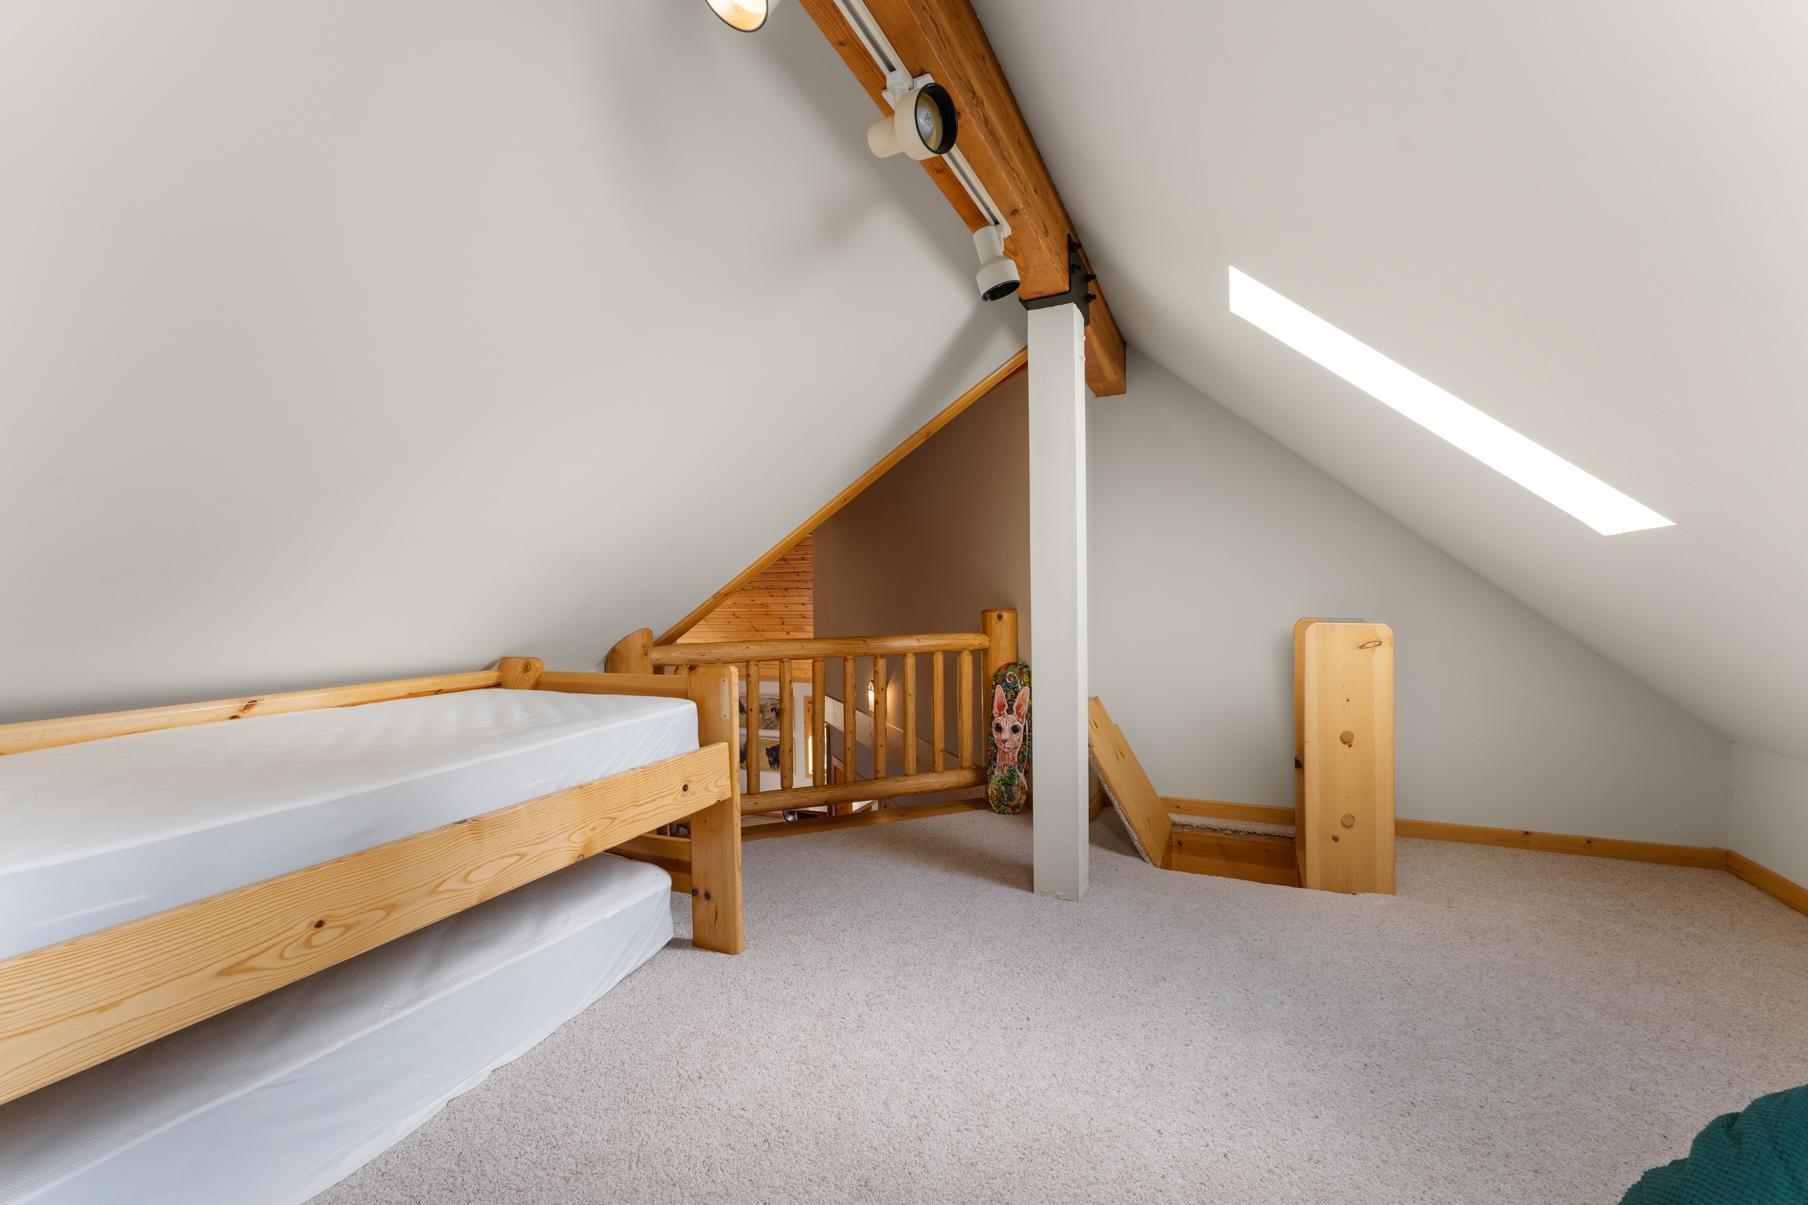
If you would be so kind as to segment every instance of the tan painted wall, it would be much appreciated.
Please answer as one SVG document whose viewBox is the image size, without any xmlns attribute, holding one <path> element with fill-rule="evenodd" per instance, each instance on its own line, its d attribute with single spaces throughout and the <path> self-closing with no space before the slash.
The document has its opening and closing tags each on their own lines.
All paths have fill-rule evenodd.
<svg viewBox="0 0 1808 1205">
<path fill-rule="evenodd" d="M 990 606 L 1015 606 L 1019 612 L 1020 650 L 1027 654 L 1030 640 L 1027 429 L 1027 376 L 1019 373 L 986 395 L 822 526 L 815 534 L 815 622 L 817 636 L 977 630 L 980 611 Z"/>
<path fill-rule="evenodd" d="M 1030 655 L 1027 422 L 1027 376 L 1020 372 L 977 402 L 815 532 L 815 628 L 818 636 L 978 630 L 980 612 L 990 606 L 1014 607 L 1019 611 L 1021 657 Z M 893 722 L 900 722 L 900 703 L 895 682 L 890 697 Z M 953 745 L 953 702 L 950 694 L 947 739 Z M 925 657 L 917 670 L 926 683 L 930 665 Z M 951 660 L 946 672 L 951 692 L 956 674 Z M 839 698 L 839 684 L 832 681 L 829 694 Z M 927 702 L 921 723 L 927 728 Z M 975 678 L 981 677 L 976 654 Z"/>
</svg>

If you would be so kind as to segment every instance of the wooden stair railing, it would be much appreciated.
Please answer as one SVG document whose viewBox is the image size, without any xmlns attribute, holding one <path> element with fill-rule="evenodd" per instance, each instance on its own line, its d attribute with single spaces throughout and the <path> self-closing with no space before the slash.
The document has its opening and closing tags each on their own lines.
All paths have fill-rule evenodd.
<svg viewBox="0 0 1808 1205">
<path fill-rule="evenodd" d="M 1017 658 L 1017 615 L 1013 609 L 983 611 L 980 632 L 693 643 L 653 645 L 648 628 L 632 633 L 609 651 L 604 667 L 616 673 L 653 673 L 695 666 L 738 665 L 746 682 L 745 709 L 748 738 L 742 814 L 768 814 L 846 803 L 960 791 L 984 785 L 985 773 L 974 752 L 982 748 L 987 709 L 976 709 L 975 654 L 985 683 L 997 667 Z M 761 737 L 761 678 L 777 680 L 778 787 L 769 790 L 761 780 L 768 761 Z M 902 747 L 901 766 L 892 765 L 890 698 L 894 659 L 899 672 Z M 953 750 L 948 749 L 947 684 L 951 657 L 954 682 Z M 927 657 L 928 731 L 921 731 L 921 661 Z M 807 680 L 802 747 L 798 748 L 798 684 Z M 830 661 L 839 661 L 840 701 L 827 696 Z M 861 778 L 859 748 L 870 750 L 871 774 Z M 870 687 L 868 710 L 859 709 L 860 687 Z M 871 739 L 860 740 L 861 720 L 871 723 Z M 840 781 L 831 781 L 831 765 L 839 760 Z M 839 759 L 831 759 L 832 743 L 839 744 Z"/>
</svg>

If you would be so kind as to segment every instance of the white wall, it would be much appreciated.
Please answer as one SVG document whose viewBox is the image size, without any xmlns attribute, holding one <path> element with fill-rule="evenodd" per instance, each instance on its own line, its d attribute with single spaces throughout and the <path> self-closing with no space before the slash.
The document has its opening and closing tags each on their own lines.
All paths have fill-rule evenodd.
<svg viewBox="0 0 1808 1205">
<path fill-rule="evenodd" d="M 1808 155 L 1776 153 L 1808 142 L 1808 73 L 1799 69 L 1807 9 L 1790 2 L 1739 5 L 1737 21 L 1712 4 L 1663 4 L 1662 18 L 1627 22 L 1624 0 L 1566 0 L 1557 4 L 1395 3 L 976 0 L 987 30 L 1131 341 L 1174 373 L 1729 737 L 1808 762 L 1800 686 L 1808 677 L 1808 626 L 1776 622 L 1808 599 L 1807 342 L 1800 333 L 1808 305 Z M 1225 267 L 1239 267 L 1362 341 L 1677 522 L 1675 527 L 1606 539 L 1228 311 Z M 1086 86 L 1073 87 L 1073 62 L 1087 63 Z"/>
<path fill-rule="evenodd" d="M 1405 817 L 1711 846 L 1725 843 L 1730 747 L 1722 736 L 1144 357 L 1135 359 L 1127 396 L 1093 401 L 1091 411 L 1092 681 L 1164 794 L 1291 805 L 1291 623 L 1300 616 L 1358 617 L 1390 623 L 1397 634 L 1398 813 Z"/>
<path fill-rule="evenodd" d="M 1737 743 L 1732 749 L 1732 798 L 1729 848 L 1799 884 L 1808 884 L 1808 764 Z"/>
<path fill-rule="evenodd" d="M 862 139 L 873 105 L 796 4 L 755 37 L 728 31 L 698 2 L 334 0 L 282 5 L 231 0 L 17 0 L 0 6 L 0 529 L 6 556 L 0 611 L 0 720 L 475 666 L 514 651 L 585 669 L 626 630 L 667 626 L 1024 341 L 1021 311 L 974 300 L 969 237 L 915 164 L 872 159 Z"/>
</svg>

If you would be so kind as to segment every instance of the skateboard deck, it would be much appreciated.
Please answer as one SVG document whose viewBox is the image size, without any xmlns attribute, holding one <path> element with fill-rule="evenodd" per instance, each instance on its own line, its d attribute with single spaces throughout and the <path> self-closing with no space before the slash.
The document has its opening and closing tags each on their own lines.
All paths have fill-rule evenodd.
<svg viewBox="0 0 1808 1205">
<path fill-rule="evenodd" d="M 997 814 L 1021 813 L 1030 803 L 1031 760 L 1030 667 L 1025 662 L 1015 661 L 1000 666 L 992 676 L 991 711 L 986 732 L 987 795 L 989 807 Z"/>
</svg>

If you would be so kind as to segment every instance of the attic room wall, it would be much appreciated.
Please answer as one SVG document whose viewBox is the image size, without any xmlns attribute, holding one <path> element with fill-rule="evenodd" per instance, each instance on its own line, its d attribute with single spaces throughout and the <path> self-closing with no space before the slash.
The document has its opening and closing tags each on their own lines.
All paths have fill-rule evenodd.
<svg viewBox="0 0 1808 1205">
<path fill-rule="evenodd" d="M 1146 358 L 1136 358 L 1128 396 L 1094 401 L 1089 408 L 1092 594 L 1091 679 L 1163 794 L 1291 806 L 1291 624 L 1304 614 L 1359 617 L 1390 623 L 1397 635 L 1397 814 L 1452 822 L 1699 845 L 1725 844 L 1731 748 L 1722 736 Z"/>
<path fill-rule="evenodd" d="M 1031 657 L 1032 623 L 1029 590 L 1027 373 L 1018 372 L 986 394 L 815 531 L 815 619 L 818 636 L 978 630 L 981 611 L 992 606 L 1018 610 L 1020 656 Z M 947 670 L 952 718 L 954 671 Z M 891 715 L 900 716 L 901 700 L 893 694 Z M 830 695 L 840 698 L 839 685 L 830 674 Z"/>
<path fill-rule="evenodd" d="M 468 668 L 514 652 L 586 670 L 626 631 L 665 628 L 1022 344 L 1022 313 L 975 300 L 971 240 L 913 162 L 874 160 L 863 142 L 873 105 L 799 5 L 786 5 L 757 37 L 729 31 L 702 4 L 363 0 L 299 4 L 21 0 L 0 13 L 0 534 L 8 557 L 0 607 L 0 721 Z M 875 313 L 912 316 L 908 340 Z"/>
<path fill-rule="evenodd" d="M 1732 792 L 1729 848 L 1799 884 L 1808 884 L 1808 764 L 1738 743 L 1732 749 Z"/>
</svg>

